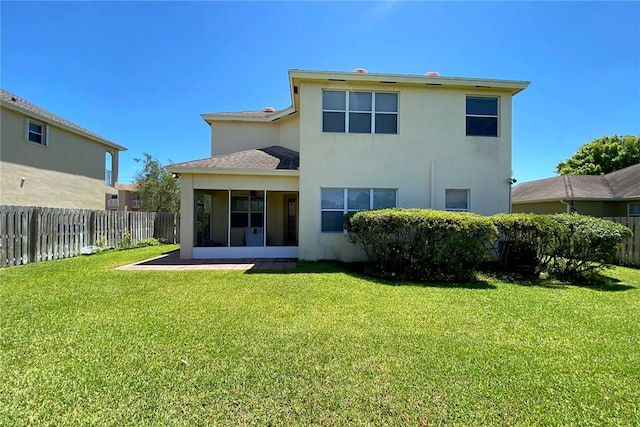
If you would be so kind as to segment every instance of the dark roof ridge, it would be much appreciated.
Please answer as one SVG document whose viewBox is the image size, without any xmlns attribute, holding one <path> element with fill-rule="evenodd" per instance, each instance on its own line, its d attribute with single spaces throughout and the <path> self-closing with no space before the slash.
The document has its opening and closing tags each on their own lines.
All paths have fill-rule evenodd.
<svg viewBox="0 0 640 427">
<path fill-rule="evenodd" d="M 254 148 L 236 152 L 217 155 L 202 159 L 195 160 L 168 165 L 168 168 L 189 168 L 222 169 L 241 169 L 264 170 L 298 170 L 299 166 L 299 152 L 288 148 L 276 145 L 273 145 L 268 147 Z"/>
<path fill-rule="evenodd" d="M 573 197 L 573 190 L 570 183 L 570 179 L 568 175 L 562 175 L 564 187 L 565 189 L 565 195 L 568 197 Z"/>
</svg>

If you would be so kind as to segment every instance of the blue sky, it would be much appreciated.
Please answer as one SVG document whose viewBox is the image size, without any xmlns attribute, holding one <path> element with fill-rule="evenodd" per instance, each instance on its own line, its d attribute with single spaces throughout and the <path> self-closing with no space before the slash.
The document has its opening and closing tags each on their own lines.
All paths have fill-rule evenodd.
<svg viewBox="0 0 640 427">
<path fill-rule="evenodd" d="M 444 76 L 531 80 L 529 88 L 515 97 L 513 107 L 513 176 L 520 182 L 553 176 L 556 163 L 572 155 L 580 145 L 600 136 L 616 134 L 640 134 L 640 3 L 632 2 L 235 2 L 1 2 L 1 87 L 128 148 L 120 157 L 120 183 L 133 182 L 138 165 L 133 161 L 147 151 L 164 163 L 209 157 L 210 130 L 199 114 L 210 112 L 259 109 L 269 105 L 279 109 L 290 106 L 287 69 L 348 71 L 361 67 L 379 73 L 418 74 L 436 70 Z"/>
</svg>

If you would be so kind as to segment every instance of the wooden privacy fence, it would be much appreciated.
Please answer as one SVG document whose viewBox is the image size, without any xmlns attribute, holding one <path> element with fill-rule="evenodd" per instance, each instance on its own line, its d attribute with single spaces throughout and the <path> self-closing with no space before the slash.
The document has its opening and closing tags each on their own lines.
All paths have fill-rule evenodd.
<svg viewBox="0 0 640 427">
<path fill-rule="evenodd" d="M 94 245 L 109 247 L 114 247 L 140 243 L 149 238 L 162 239 L 168 243 L 179 243 L 179 214 L 172 213 L 105 211 L 65 209 L 38 207 L 0 206 L 0 267 L 78 256 L 83 247 Z"/>
<path fill-rule="evenodd" d="M 633 232 L 633 236 L 625 241 L 621 248 L 618 251 L 616 258 L 616 263 L 619 264 L 640 267 L 640 217 L 607 217 L 609 218 L 604 218 L 621 224 L 627 226 Z"/>
</svg>

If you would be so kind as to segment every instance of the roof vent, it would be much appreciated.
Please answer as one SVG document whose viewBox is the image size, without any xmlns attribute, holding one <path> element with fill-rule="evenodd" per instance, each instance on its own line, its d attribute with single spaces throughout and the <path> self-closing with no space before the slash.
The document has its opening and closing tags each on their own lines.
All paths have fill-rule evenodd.
<svg viewBox="0 0 640 427">
<path fill-rule="evenodd" d="M 262 110 L 266 113 L 274 113 L 276 111 L 275 108 L 271 107 L 266 107 Z"/>
<path fill-rule="evenodd" d="M 16 97 L 11 97 L 11 101 L 16 102 L 17 102 L 17 101 Z"/>
<path fill-rule="evenodd" d="M 431 71 L 424 74 L 426 75 L 424 76 L 429 77 L 440 77 L 440 73 L 439 72 Z"/>
<path fill-rule="evenodd" d="M 353 70 L 353 73 L 367 74 L 369 72 L 366 69 L 362 68 L 357 68 Z"/>
</svg>

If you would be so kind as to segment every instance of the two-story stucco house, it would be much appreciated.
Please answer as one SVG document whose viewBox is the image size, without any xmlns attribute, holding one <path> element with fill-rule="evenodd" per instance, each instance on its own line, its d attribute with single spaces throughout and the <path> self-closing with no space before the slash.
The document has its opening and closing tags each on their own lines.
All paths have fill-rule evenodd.
<svg viewBox="0 0 640 427">
<path fill-rule="evenodd" d="M 466 211 L 487 215 L 510 211 L 512 97 L 527 87 L 530 82 L 442 77 L 435 73 L 420 75 L 373 74 L 359 68 L 353 72 L 289 71 L 292 107 L 277 111 L 269 107 L 261 111 L 202 114 L 203 119 L 211 126 L 211 158 L 171 165 L 168 170 L 181 175 L 181 255 L 183 259 L 202 258 L 290 257 L 310 260 L 323 259 L 357 260 L 363 256 L 348 240 L 343 232 L 342 219 L 346 212 L 391 207 L 408 207 Z"/>
<path fill-rule="evenodd" d="M 7 91 L 0 88 L 1 125 L 0 138 L 0 205 L 35 206 L 101 210 L 105 208 L 105 197 L 117 193 L 118 156 L 125 148 Z"/>
</svg>

